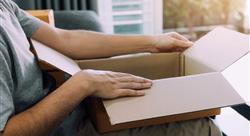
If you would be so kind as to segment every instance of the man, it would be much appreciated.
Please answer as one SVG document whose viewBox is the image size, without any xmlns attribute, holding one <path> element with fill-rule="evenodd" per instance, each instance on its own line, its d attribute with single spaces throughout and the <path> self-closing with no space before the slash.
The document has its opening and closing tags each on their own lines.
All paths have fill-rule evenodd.
<svg viewBox="0 0 250 136">
<path fill-rule="evenodd" d="M 99 97 L 107 99 L 112 99 L 124 96 L 140 96 L 144 95 L 143 89 L 149 88 L 153 85 L 150 80 L 128 74 L 105 71 L 84 70 L 74 75 L 64 84 L 51 92 L 47 85 L 46 81 L 50 81 L 42 73 L 33 55 L 29 50 L 30 45 L 26 37 L 35 39 L 56 50 L 74 59 L 81 59 L 107 57 L 124 54 L 140 52 L 150 52 L 154 53 L 161 52 L 169 52 L 182 51 L 191 46 L 192 43 L 182 36 L 175 33 L 170 33 L 154 36 L 145 35 L 131 36 L 108 35 L 104 34 L 86 31 L 68 31 L 52 27 L 32 17 L 19 8 L 10 0 L 0 0 L 0 64 L 0 136 L 36 136 L 57 135 L 62 136 L 67 135 L 72 136 L 77 135 L 77 122 L 85 119 L 78 119 L 82 116 L 86 117 L 84 110 L 79 105 L 86 97 L 91 96 Z M 105 135 L 126 135 L 130 136 L 135 135 L 137 136 L 142 135 L 190 135 L 194 136 L 207 135 L 221 135 L 217 128 L 210 119 L 206 118 L 197 120 L 133 129 L 111 133 Z M 95 130 L 87 118 L 80 125 L 79 135 L 100 135 Z"/>
</svg>

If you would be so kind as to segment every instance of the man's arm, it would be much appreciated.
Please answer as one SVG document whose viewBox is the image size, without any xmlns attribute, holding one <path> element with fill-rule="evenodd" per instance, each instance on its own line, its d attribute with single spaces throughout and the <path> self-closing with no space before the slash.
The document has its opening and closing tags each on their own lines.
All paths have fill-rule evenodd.
<svg viewBox="0 0 250 136">
<path fill-rule="evenodd" d="M 88 31 L 83 31 L 78 30 L 72 31 L 59 29 L 48 25 L 44 23 L 34 34 L 32 38 L 39 41 L 52 48 L 74 59 L 98 58 L 103 57 L 108 57 L 112 56 L 132 53 L 143 52 L 165 52 L 182 51 L 187 48 L 191 46 L 192 43 L 182 36 L 176 33 L 170 33 L 159 35 L 154 36 L 148 35 L 132 35 L 128 36 L 120 35 L 111 35 L 100 33 Z"/>
<path fill-rule="evenodd" d="M 56 126 L 72 111 L 74 107 L 80 103 L 88 94 L 89 93 L 87 89 L 86 83 L 83 83 L 82 86 L 86 86 L 81 90 L 75 86 L 70 86 L 70 82 L 75 82 L 71 80 L 56 90 L 51 94 L 43 100 L 33 107 L 21 113 L 14 116 L 9 119 L 2 134 L 0 134 L 2 136 L 45 136 L 49 135 L 54 128 Z"/>
<path fill-rule="evenodd" d="M 19 114 L 14 116 L 9 119 L 3 133 L 0 132 L 0 136 L 45 136 L 49 135 L 52 131 L 71 111 L 85 98 L 90 95 L 107 99 L 111 99 L 124 96 L 140 96 L 144 95 L 144 91 L 140 91 L 140 89 L 144 89 L 152 87 L 152 82 L 148 80 L 128 74 L 119 73 L 104 71 L 100 71 L 86 70 L 78 73 L 71 78 L 64 84 L 47 97 L 33 107 Z"/>
</svg>

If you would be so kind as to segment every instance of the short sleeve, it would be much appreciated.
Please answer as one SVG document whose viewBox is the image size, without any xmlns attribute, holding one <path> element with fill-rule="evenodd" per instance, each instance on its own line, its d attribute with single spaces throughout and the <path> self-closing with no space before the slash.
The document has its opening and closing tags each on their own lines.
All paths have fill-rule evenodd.
<svg viewBox="0 0 250 136">
<path fill-rule="evenodd" d="M 13 88 L 13 82 L 11 74 L 11 72 L 10 68 L 8 64 L 8 61 L 0 49 L 0 132 L 3 131 L 8 120 L 14 113 L 14 104 L 12 96 Z M 1 43 L 0 45 L 1 47 Z"/>
<path fill-rule="evenodd" d="M 40 27 L 41 27 L 42 23 L 40 20 L 34 17 L 18 7 L 12 0 L 6 0 L 8 1 L 16 16 L 23 29 L 25 33 L 28 38 L 31 38 L 33 33 Z"/>
</svg>

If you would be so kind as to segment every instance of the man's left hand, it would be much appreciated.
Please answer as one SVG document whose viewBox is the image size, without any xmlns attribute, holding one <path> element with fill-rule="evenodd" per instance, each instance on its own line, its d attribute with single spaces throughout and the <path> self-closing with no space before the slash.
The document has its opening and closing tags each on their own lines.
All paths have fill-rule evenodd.
<svg viewBox="0 0 250 136">
<path fill-rule="evenodd" d="M 166 52 L 182 52 L 193 45 L 193 42 L 189 41 L 188 39 L 181 35 L 175 32 L 169 32 L 171 33 L 167 33 L 159 35 L 153 36 L 154 44 L 154 49 L 150 51 L 153 53 Z"/>
</svg>

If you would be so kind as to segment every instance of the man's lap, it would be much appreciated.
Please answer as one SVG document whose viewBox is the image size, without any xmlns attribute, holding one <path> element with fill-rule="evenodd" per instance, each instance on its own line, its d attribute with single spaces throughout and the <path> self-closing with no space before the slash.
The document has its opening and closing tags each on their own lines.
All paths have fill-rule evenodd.
<svg viewBox="0 0 250 136">
<path fill-rule="evenodd" d="M 211 119 L 207 118 L 202 118 L 204 119 L 199 119 L 195 120 L 187 121 L 172 123 L 160 125 L 151 126 L 139 128 L 130 129 L 104 134 L 100 134 L 97 132 L 92 124 L 89 119 L 87 119 L 80 125 L 79 130 L 78 136 L 83 136 L 87 135 L 96 136 L 155 136 L 205 136 L 221 136 L 221 133 L 219 129 Z"/>
</svg>

